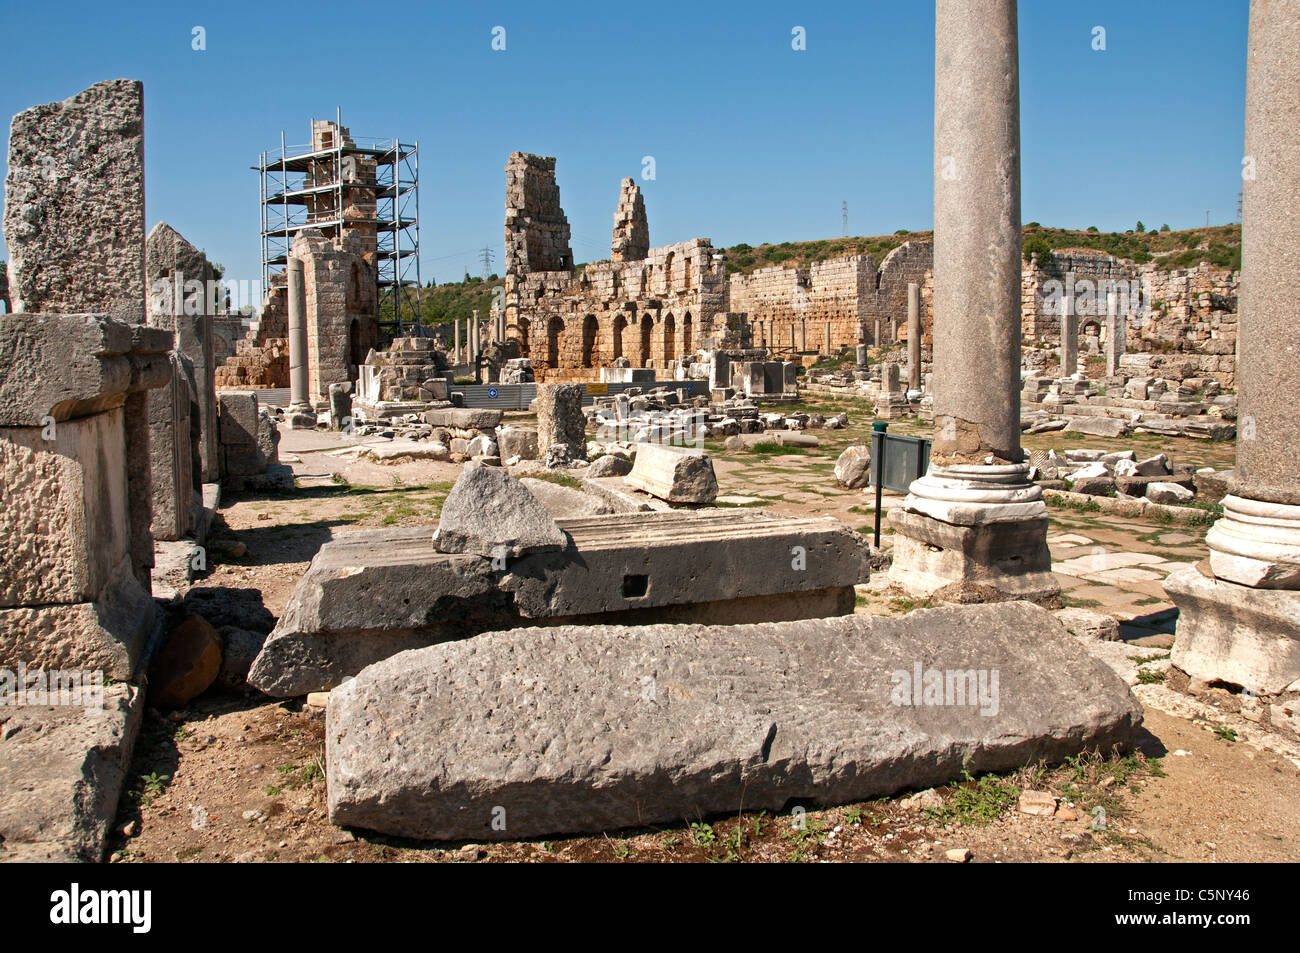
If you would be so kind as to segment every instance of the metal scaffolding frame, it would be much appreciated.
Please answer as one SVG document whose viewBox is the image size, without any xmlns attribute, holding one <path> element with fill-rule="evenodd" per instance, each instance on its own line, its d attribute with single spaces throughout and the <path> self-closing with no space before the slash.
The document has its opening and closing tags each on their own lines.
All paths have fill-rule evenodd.
<svg viewBox="0 0 1300 953">
<path fill-rule="evenodd" d="M 306 228 L 317 228 L 329 238 L 337 238 L 345 228 L 373 224 L 376 230 L 376 264 L 380 316 L 387 302 L 391 304 L 392 320 L 380 320 L 381 326 L 400 336 L 409 329 L 420 334 L 423 329 L 419 322 L 421 286 L 419 256 L 419 172 L 418 143 L 404 143 L 398 138 L 342 137 L 341 109 L 336 109 L 335 134 L 328 148 L 313 149 L 311 139 L 304 145 L 287 145 L 282 130 L 279 148 L 262 152 L 254 169 L 259 173 L 259 203 L 263 292 L 270 291 L 272 279 L 286 267 L 294 236 Z M 375 201 L 375 220 L 345 216 L 350 192 L 372 193 Z M 374 160 L 375 177 L 362 180 L 355 171 L 358 156 Z M 330 169 L 325 181 L 307 182 L 309 172 Z M 402 288 L 415 288 L 414 307 L 405 301 Z M 404 305 L 409 317 L 403 319 Z"/>
</svg>

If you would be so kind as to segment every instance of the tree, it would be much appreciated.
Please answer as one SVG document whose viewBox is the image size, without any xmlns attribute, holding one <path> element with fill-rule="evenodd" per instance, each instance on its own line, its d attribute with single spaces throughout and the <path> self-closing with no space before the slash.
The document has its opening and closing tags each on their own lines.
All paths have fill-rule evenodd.
<svg viewBox="0 0 1300 953">
<path fill-rule="evenodd" d="M 1046 238 L 1040 235 L 1036 235 L 1022 242 L 1022 252 L 1025 261 L 1029 261 L 1033 255 L 1037 255 L 1039 267 L 1046 267 L 1052 260 L 1051 247 Z"/>
<path fill-rule="evenodd" d="M 1094 225 L 1090 225 L 1092 226 L 1088 226 L 1087 231 L 1090 233 L 1098 233 L 1099 229 Z"/>
<path fill-rule="evenodd" d="M 1144 223 L 1139 219 L 1136 224 L 1136 231 L 1140 234 L 1145 232 L 1145 228 Z"/>
<path fill-rule="evenodd" d="M 1163 233 L 1171 231 L 1169 224 L 1162 224 L 1159 231 Z"/>
</svg>

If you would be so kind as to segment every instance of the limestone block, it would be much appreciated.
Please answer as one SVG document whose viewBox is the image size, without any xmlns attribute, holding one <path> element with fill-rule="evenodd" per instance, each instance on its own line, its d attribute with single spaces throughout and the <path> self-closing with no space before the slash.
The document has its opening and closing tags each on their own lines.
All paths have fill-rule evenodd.
<svg viewBox="0 0 1300 953">
<path fill-rule="evenodd" d="M 16 311 L 74 313 L 106 309 L 114 319 L 132 324 L 145 323 L 145 235 L 143 85 L 139 81 L 119 79 L 99 83 L 64 101 L 37 106 L 16 115 L 11 123 L 4 223 L 13 306 Z"/>
<path fill-rule="evenodd" d="M 688 448 L 656 444 L 643 444 L 638 446 L 637 455 L 632 470 L 624 479 L 629 485 L 669 502 L 705 504 L 713 502 L 719 490 L 711 459 L 707 454 Z"/>
<path fill-rule="evenodd" d="M 438 530 L 434 535 L 434 547 L 443 553 L 520 556 L 525 553 L 561 550 L 567 546 L 567 538 L 534 495 L 501 468 L 470 464 L 464 470 L 443 504 Z"/>
<path fill-rule="evenodd" d="M 670 823 L 746 808 L 778 812 L 796 797 L 833 805 L 943 784 L 963 772 L 1005 771 L 1040 759 L 1056 762 L 1086 749 L 1131 746 L 1143 715 L 1128 687 L 1040 608 L 1014 603 L 915 611 L 902 619 L 863 616 L 737 626 L 578 626 L 518 629 L 423 649 L 377 664 L 333 692 L 327 712 L 326 743 L 330 819 L 334 823 L 409 837 L 456 840 L 532 837 Z M 927 702 L 916 679 L 958 672 L 961 689 Z"/>
</svg>

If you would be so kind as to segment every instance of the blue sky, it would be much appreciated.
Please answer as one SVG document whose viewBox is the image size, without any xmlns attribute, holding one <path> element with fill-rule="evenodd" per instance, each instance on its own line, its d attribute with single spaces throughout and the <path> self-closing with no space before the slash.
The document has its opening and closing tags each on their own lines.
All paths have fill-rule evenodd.
<svg viewBox="0 0 1300 953">
<path fill-rule="evenodd" d="M 99 80 L 126 76 L 145 82 L 147 224 L 166 220 L 239 279 L 259 277 L 257 178 L 248 166 L 285 131 L 289 142 L 305 142 L 308 117 L 333 118 L 336 105 L 356 136 L 399 136 L 420 142 L 422 277 L 446 282 L 480 270 L 476 249 L 489 244 L 501 271 L 505 161 L 513 150 L 553 155 L 578 262 L 607 257 L 620 177 L 636 176 L 645 194 L 653 246 L 705 235 L 720 245 L 817 239 L 841 234 L 841 201 L 848 200 L 850 235 L 871 235 L 932 225 L 933 5 L 926 0 L 795 3 L 336 3 L 4 3 L 0 34 L 8 38 L 0 116 L 71 95 Z M 1247 0 L 1020 1 L 1023 218 L 1061 227 L 1189 227 L 1235 220 L 1242 147 Z M 206 51 L 191 50 L 193 26 L 206 28 Z M 794 26 L 806 29 L 806 51 L 790 49 Z M 506 27 L 506 51 L 491 49 L 494 26 Z M 655 157 L 655 181 L 639 178 L 645 155 Z M 1106 28 L 1106 51 L 1092 50 L 1095 26 Z"/>
</svg>

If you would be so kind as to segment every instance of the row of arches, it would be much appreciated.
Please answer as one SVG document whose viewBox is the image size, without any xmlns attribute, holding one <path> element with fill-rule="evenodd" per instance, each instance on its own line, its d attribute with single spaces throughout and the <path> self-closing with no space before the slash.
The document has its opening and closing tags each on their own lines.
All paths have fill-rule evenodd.
<svg viewBox="0 0 1300 953">
<path fill-rule="evenodd" d="M 639 316 L 620 311 L 603 320 L 595 314 L 588 314 L 579 321 L 552 314 L 539 321 L 542 340 L 536 341 L 532 322 L 526 318 L 519 318 L 517 329 L 523 356 L 542 360 L 548 368 L 569 367 L 595 368 L 609 365 L 625 356 L 634 367 L 661 366 L 694 352 L 694 323 L 690 312 L 684 313 L 680 321 L 671 313 L 665 313 L 657 323 L 649 313 Z M 571 335 L 577 334 L 577 347 L 573 349 Z"/>
</svg>

